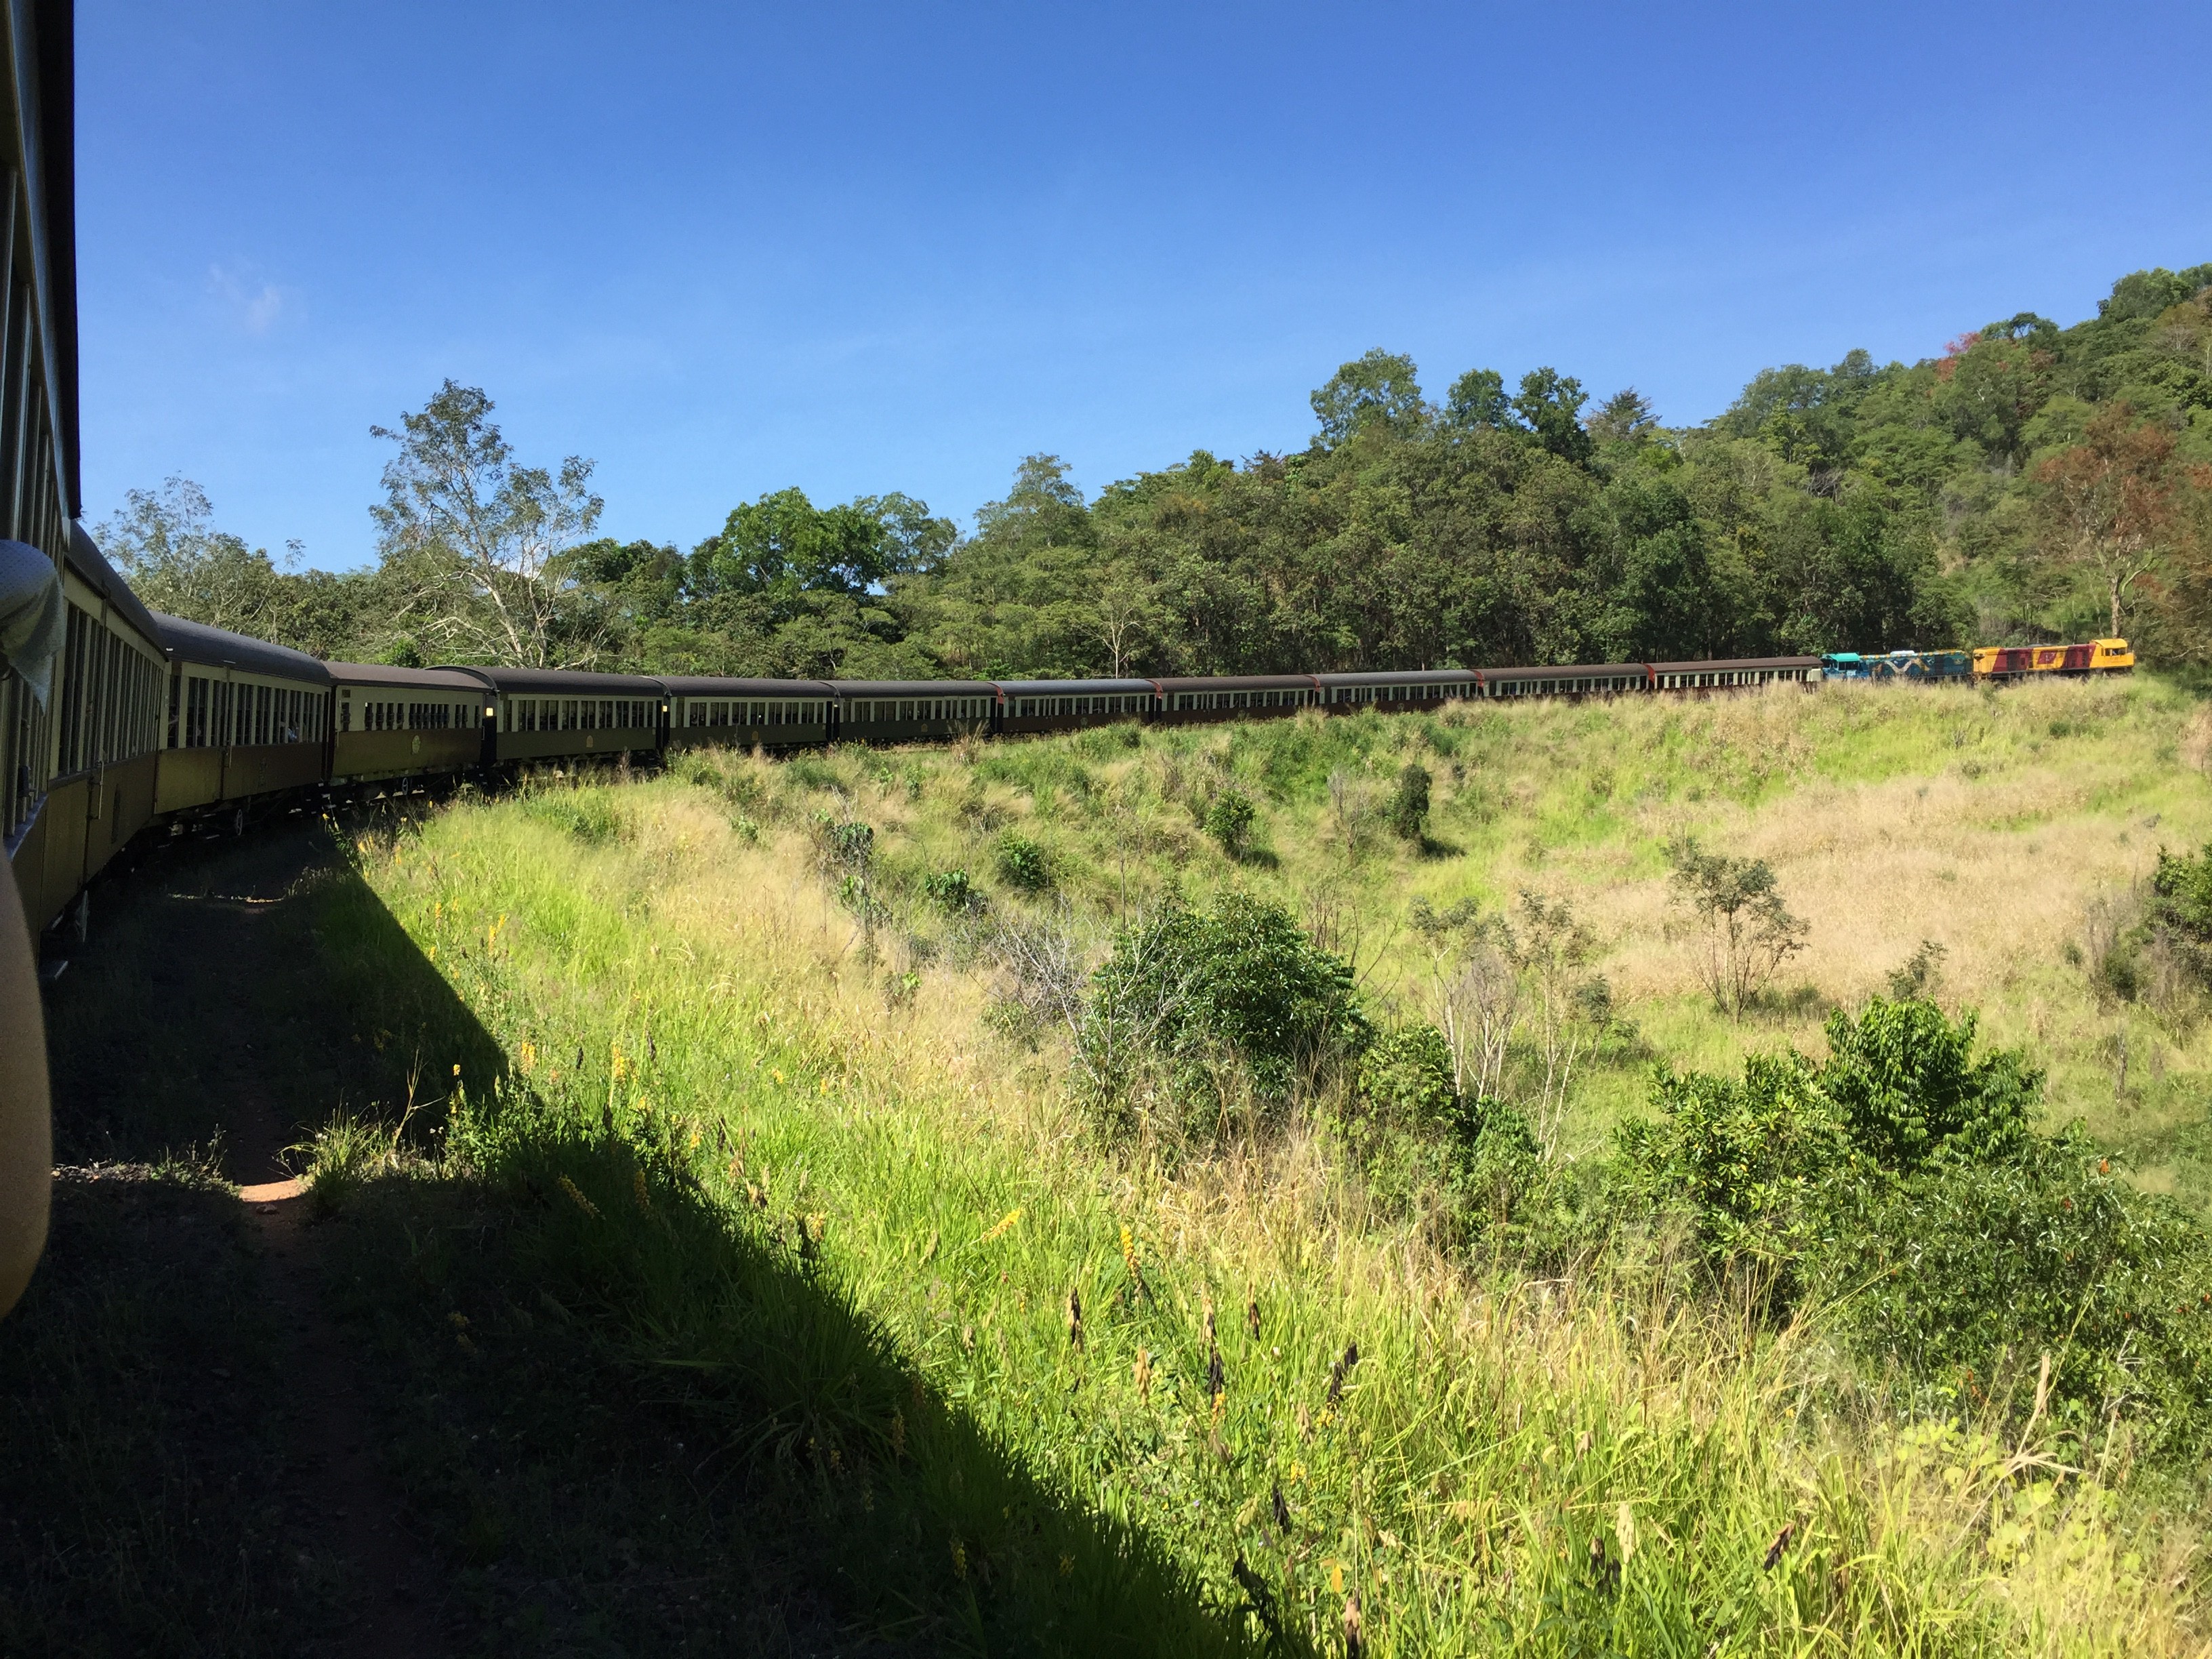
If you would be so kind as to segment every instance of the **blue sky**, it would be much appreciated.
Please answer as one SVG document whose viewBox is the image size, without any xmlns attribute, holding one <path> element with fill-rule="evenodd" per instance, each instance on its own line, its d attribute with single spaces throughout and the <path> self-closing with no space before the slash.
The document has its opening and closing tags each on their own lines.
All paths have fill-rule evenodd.
<svg viewBox="0 0 2212 1659">
<path fill-rule="evenodd" d="M 1309 390 L 1371 345 L 1413 353 L 1432 396 L 1465 368 L 1555 365 L 1600 395 L 1633 383 L 1674 423 L 1711 416 L 1765 364 L 1930 356 L 1956 333 L 2024 308 L 2076 321 L 2125 270 L 2211 259 L 2212 7 L 2172 5 L 862 6 L 269 4 L 79 0 L 80 256 L 87 520 L 173 473 L 203 485 L 223 527 L 332 568 L 368 562 L 382 444 L 368 436 L 452 378 L 485 387 L 525 459 L 594 458 L 610 532 L 691 544 L 739 501 L 795 483 L 820 501 L 901 489 L 963 520 L 1035 450 L 1060 453 L 1087 489 L 1204 448 L 1237 457 L 1306 441 Z"/>
</svg>

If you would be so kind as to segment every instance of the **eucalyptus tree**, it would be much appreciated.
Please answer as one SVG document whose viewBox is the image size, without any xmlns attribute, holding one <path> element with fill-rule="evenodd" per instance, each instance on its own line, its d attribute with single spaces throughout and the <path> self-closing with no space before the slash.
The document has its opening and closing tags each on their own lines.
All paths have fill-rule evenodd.
<svg viewBox="0 0 2212 1659">
<path fill-rule="evenodd" d="M 404 416 L 398 429 L 372 426 L 371 434 L 398 447 L 381 473 L 386 500 L 370 509 L 380 532 L 382 582 L 396 609 L 389 622 L 441 655 L 520 666 L 573 666 L 596 660 L 605 641 L 606 617 L 580 586 L 569 555 L 596 532 L 604 503 L 588 487 L 593 463 L 572 454 L 556 469 L 523 465 L 490 416 L 495 405 L 483 391 L 447 379 L 422 410 Z"/>
</svg>

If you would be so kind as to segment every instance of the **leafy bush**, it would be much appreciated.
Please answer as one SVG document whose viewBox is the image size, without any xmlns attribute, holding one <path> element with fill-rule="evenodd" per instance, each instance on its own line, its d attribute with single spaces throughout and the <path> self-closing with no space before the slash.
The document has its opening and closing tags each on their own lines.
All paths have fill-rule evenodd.
<svg viewBox="0 0 2212 1659">
<path fill-rule="evenodd" d="M 1543 1202 L 1554 1192 L 1559 1167 L 1546 1158 L 1534 1126 L 1523 1112 L 1504 1102 L 1486 1098 L 1470 1103 L 1458 1113 L 1450 1187 L 1455 1218 L 1463 1245 L 1482 1241 L 1497 1247 L 1546 1252 L 1557 1249 L 1565 1218 L 1559 1206 Z"/>
<path fill-rule="evenodd" d="M 1038 842 L 1009 830 L 1000 836 L 994 851 L 999 875 L 1006 884 L 1023 891 L 1042 892 L 1053 886 L 1053 872 L 1048 853 Z"/>
<path fill-rule="evenodd" d="M 1701 1073 L 1656 1075 L 1652 1089 L 1656 1121 L 1631 1121 L 1619 1131 L 1624 1190 L 1656 1210 L 1686 1212 L 1695 1239 L 1717 1263 L 1755 1261 L 1777 1269 L 1810 1245 L 1817 1231 L 1818 1185 L 1850 1157 L 1847 1134 L 1810 1065 L 1794 1053 L 1747 1059 L 1741 1082 Z"/>
<path fill-rule="evenodd" d="M 811 822 L 817 860 L 825 870 L 848 877 L 865 877 L 873 862 L 875 851 L 875 830 L 862 820 L 841 819 L 827 812 L 817 812 Z"/>
<path fill-rule="evenodd" d="M 1357 1058 L 1370 1036 L 1346 963 L 1316 944 L 1282 906 L 1234 891 L 1221 895 L 1208 913 L 1175 903 L 1118 932 L 1109 959 L 1095 973 L 1079 1035 L 1079 1061 L 1090 1091 L 1109 1109 L 1126 1113 L 1155 1085 L 1191 1127 L 1222 1109 L 1228 1073 L 1241 1074 L 1261 1105 L 1279 1106 L 1302 1077 L 1340 1058 Z"/>
<path fill-rule="evenodd" d="M 2082 1426 L 2130 1405 L 2160 1446 L 2201 1448 L 2212 1431 L 2212 1257 L 2203 1231 L 2169 1200 L 2135 1191 L 2075 1128 L 2051 1136 L 2032 1127 L 2044 1079 L 2015 1052 L 1974 1055 L 1975 1018 L 1950 1021 L 1932 1003 L 1876 1000 L 1855 1020 L 1838 1012 L 1826 1024 L 1831 1054 L 1817 1066 L 1794 1052 L 1747 1060 L 1741 1082 L 1696 1074 L 1656 1079 L 1656 1119 L 1620 1130 L 1620 1193 L 1637 1206 L 1681 1213 L 1717 1268 L 1757 1267 L 1778 1311 L 1810 1290 L 1833 1302 L 1840 1329 L 1854 1349 L 1977 1407 L 1999 1368 L 2028 1370 L 2051 1356 L 2051 1395 Z"/>
<path fill-rule="evenodd" d="M 2084 1430 L 2118 1410 L 2132 1418 L 2148 1449 L 2200 1455 L 2212 1432 L 2212 1267 L 2202 1230 L 2169 1200 L 2135 1190 L 2075 1131 L 2027 1143 L 2021 1155 L 1987 1163 L 1947 1159 L 1901 1180 L 1867 1173 L 1830 1193 L 1819 1275 L 1853 1347 L 1897 1364 L 1962 1407 L 1979 1407 L 2006 1370 L 2019 1377 L 2051 1356 L 2051 1396 L 2063 1416 Z"/>
<path fill-rule="evenodd" d="M 1934 1004 L 1923 1000 L 1890 1002 L 1877 999 L 1855 1021 L 1840 1011 L 1831 1015 L 1825 1028 L 1832 1054 L 1818 1075 L 1819 1086 L 1838 1109 L 1857 1153 L 1883 1170 L 1910 1172 L 1941 1152 L 1957 1161 L 1984 1161 L 2016 1155 L 2027 1146 L 2031 1117 L 2042 1092 L 2043 1075 L 2014 1051 L 1972 1059 L 1978 1018 L 1970 1011 L 1954 1024 Z"/>
<path fill-rule="evenodd" d="M 1456 1093 L 1451 1048 L 1442 1030 L 1423 1021 L 1376 1037 L 1360 1058 L 1356 1101 L 1333 1124 L 1346 1152 L 1365 1176 L 1370 1193 L 1390 1211 L 1434 1210 L 1444 1224 L 1447 1242 L 1464 1248 L 1551 1251 L 1559 1244 L 1557 1206 L 1544 1203 L 1554 1189 L 1559 1168 L 1545 1157 L 1536 1129 L 1524 1112 L 1504 1101 Z"/>
<path fill-rule="evenodd" d="M 1443 1033 L 1434 1024 L 1422 1022 L 1377 1037 L 1365 1053 L 1359 1066 L 1359 1093 L 1389 1121 L 1410 1126 L 1441 1125 L 1449 1121 L 1457 1104 L 1452 1050 Z"/>
<path fill-rule="evenodd" d="M 1409 763 L 1401 771 L 1385 816 L 1392 830 L 1401 839 L 1418 844 L 1425 839 L 1431 807 L 1431 776 L 1422 765 Z"/>
<path fill-rule="evenodd" d="M 1900 967 L 1886 975 L 1891 1000 L 1902 1000 L 1929 997 L 1941 978 L 1941 962 L 1947 953 L 1945 945 L 1930 939 L 1924 939 Z"/>
<path fill-rule="evenodd" d="M 924 877 L 921 885 L 924 897 L 945 911 L 958 914 L 982 908 L 983 896 L 964 869 L 957 869 L 931 872 Z"/>
<path fill-rule="evenodd" d="M 1242 860 L 1249 853 L 1258 811 L 1254 802 L 1243 791 L 1231 787 L 1215 794 L 1206 809 L 1201 825 L 1230 858 Z"/>
</svg>

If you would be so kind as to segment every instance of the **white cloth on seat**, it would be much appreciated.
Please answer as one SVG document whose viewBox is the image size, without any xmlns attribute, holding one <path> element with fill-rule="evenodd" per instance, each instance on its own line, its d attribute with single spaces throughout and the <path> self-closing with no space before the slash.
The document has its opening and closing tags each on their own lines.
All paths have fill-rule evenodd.
<svg viewBox="0 0 2212 1659">
<path fill-rule="evenodd" d="M 0 539 L 0 670 L 12 670 L 25 680 L 41 709 L 46 706 L 51 694 L 53 664 L 65 640 L 65 610 L 61 578 L 52 558 L 35 547 L 18 541 Z"/>
</svg>

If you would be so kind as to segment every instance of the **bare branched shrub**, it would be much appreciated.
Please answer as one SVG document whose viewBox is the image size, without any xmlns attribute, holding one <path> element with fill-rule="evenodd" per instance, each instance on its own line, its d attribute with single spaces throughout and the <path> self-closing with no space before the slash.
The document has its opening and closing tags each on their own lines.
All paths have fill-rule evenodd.
<svg viewBox="0 0 2212 1659">
<path fill-rule="evenodd" d="M 994 912 L 986 948 L 996 971 L 994 1000 L 1000 1024 L 1032 1042 L 1045 1030 L 1060 1029 L 1073 1041 L 1083 1034 L 1090 981 L 1090 963 L 1066 902 L 1038 913 Z"/>
<path fill-rule="evenodd" d="M 1785 907 L 1772 868 L 1763 860 L 1734 858 L 1705 851 L 1692 836 L 1670 842 L 1666 852 L 1673 867 L 1676 903 L 1690 912 L 1705 933 L 1701 972 L 1718 1008 L 1736 1018 L 1759 997 L 1789 958 L 1806 948 L 1807 926 Z"/>
<path fill-rule="evenodd" d="M 1524 891 L 1511 915 L 1487 915 L 1470 899 L 1441 911 L 1417 899 L 1411 922 L 1429 948 L 1431 965 L 1425 1009 L 1450 1049 L 1455 1091 L 1463 1098 L 1510 1098 L 1508 1065 L 1518 1042 L 1526 1051 L 1529 1116 L 1546 1150 L 1553 1147 L 1578 1065 L 1613 1020 L 1611 989 L 1587 970 L 1597 954 L 1598 941 L 1565 902 Z"/>
</svg>

